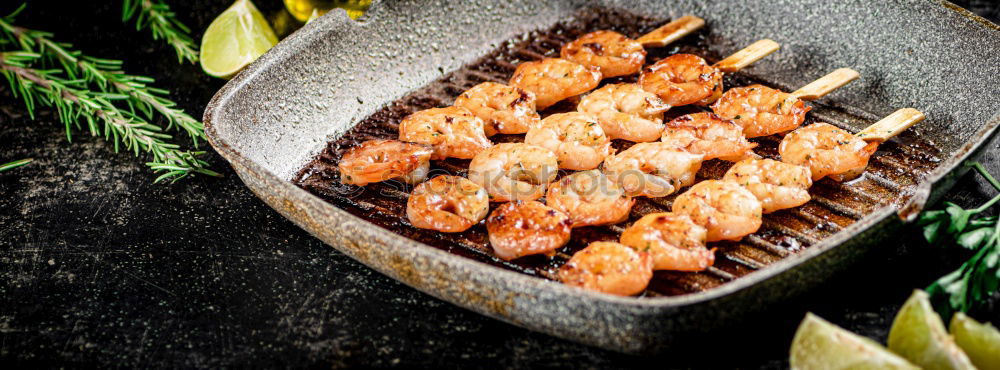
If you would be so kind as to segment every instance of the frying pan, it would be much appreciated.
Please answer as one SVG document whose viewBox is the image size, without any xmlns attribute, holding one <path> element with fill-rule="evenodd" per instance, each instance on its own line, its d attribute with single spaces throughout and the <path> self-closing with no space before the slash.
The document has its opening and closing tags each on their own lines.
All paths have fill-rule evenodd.
<svg viewBox="0 0 1000 370">
<path fill-rule="evenodd" d="M 625 352 L 657 352 L 689 332 L 711 330 L 809 289 L 873 250 L 927 203 L 939 198 L 963 171 L 962 163 L 989 145 L 1000 124 L 1000 28 L 945 2 L 922 0 L 868 1 L 711 1 L 693 0 L 646 2 L 566 0 L 546 1 L 409 1 L 377 2 L 360 22 L 350 21 L 343 12 L 335 12 L 314 21 L 286 39 L 224 86 L 212 99 L 203 117 L 210 142 L 254 193 L 284 216 L 333 247 L 380 272 L 431 295 L 506 322 L 583 343 Z M 480 80 L 501 80 L 512 63 L 555 52 L 548 44 L 597 28 L 617 29 L 631 36 L 686 13 L 706 18 L 707 28 L 679 45 L 650 55 L 690 50 L 710 58 L 726 55 L 761 37 L 781 42 L 782 50 L 726 81 L 732 85 L 760 82 L 790 91 L 834 69 L 847 66 L 860 71 L 863 78 L 814 104 L 811 116 L 855 131 L 900 107 L 915 107 L 926 113 L 929 119 L 882 147 L 863 180 L 846 185 L 820 181 L 813 189 L 814 201 L 799 209 L 767 216 L 764 230 L 743 242 L 720 245 L 717 267 L 702 273 L 657 273 L 649 290 L 640 297 L 615 297 L 568 287 L 548 279 L 552 265 L 525 263 L 505 264 L 481 251 L 475 236 L 461 240 L 411 229 L 399 216 L 399 201 L 389 188 L 378 191 L 384 197 L 341 191 L 321 168 L 334 163 L 344 141 L 391 134 L 381 127 L 417 109 L 450 104 L 449 97 Z M 584 237 L 607 238 L 608 230 L 581 231 Z M 719 169 L 707 164 L 704 177 L 720 176 Z M 570 245 L 562 254 L 569 254 L 580 245 Z M 762 141 L 765 152 L 776 143 Z"/>
</svg>

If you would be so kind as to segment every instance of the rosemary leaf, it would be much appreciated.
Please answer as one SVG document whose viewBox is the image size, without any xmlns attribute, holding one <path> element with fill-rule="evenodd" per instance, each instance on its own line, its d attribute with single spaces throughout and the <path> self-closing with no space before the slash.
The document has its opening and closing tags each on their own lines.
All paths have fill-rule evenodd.
<svg viewBox="0 0 1000 370">
<path fill-rule="evenodd" d="M 146 85 L 154 80 L 149 77 L 132 75 L 121 72 L 122 62 L 117 60 L 94 58 L 84 55 L 81 51 L 73 49 L 71 44 L 53 41 L 51 33 L 19 27 L 13 24 L 13 19 L 9 16 L 0 19 L 0 31 L 5 38 L 20 45 L 23 51 L 39 53 L 47 62 L 58 64 L 70 79 L 76 79 L 94 84 L 99 88 L 105 99 L 114 100 L 126 100 L 132 112 L 139 110 L 147 119 L 154 119 L 154 111 L 166 118 L 168 128 L 177 128 L 184 131 L 192 140 L 193 144 L 197 147 L 200 139 L 204 139 L 204 127 L 202 123 L 176 107 L 176 103 L 165 97 L 168 91 Z"/>
<path fill-rule="evenodd" d="M 175 17 L 177 16 L 163 0 L 123 0 L 122 21 L 126 22 L 135 18 L 136 29 L 140 30 L 146 28 L 150 29 L 155 40 L 163 40 L 173 47 L 178 57 L 178 63 L 190 62 L 194 63 L 198 61 L 198 50 L 193 39 L 190 35 L 190 29 Z"/>
<path fill-rule="evenodd" d="M 9 170 L 26 165 L 32 162 L 34 160 L 31 158 L 26 158 L 28 159 L 23 159 L 10 162 L 2 164 L 0 164 L 0 172 L 3 172 Z"/>
</svg>

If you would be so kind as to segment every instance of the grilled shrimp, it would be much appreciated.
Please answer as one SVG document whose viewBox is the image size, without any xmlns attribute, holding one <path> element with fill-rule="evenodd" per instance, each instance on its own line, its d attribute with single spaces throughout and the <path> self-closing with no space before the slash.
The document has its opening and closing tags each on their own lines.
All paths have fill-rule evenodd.
<svg viewBox="0 0 1000 370">
<path fill-rule="evenodd" d="M 804 166 L 810 168 L 813 182 L 827 176 L 836 181 L 845 181 L 855 178 L 863 173 L 872 154 L 876 151 L 879 144 L 875 142 L 867 142 L 841 129 L 826 123 L 817 123 L 798 129 L 786 135 L 778 147 L 783 162 Z"/>
<path fill-rule="evenodd" d="M 674 107 L 698 103 L 703 104 L 711 103 L 722 94 L 723 84 L 722 80 L 723 74 L 719 69 L 708 64 L 703 58 L 689 54 L 674 54 L 644 69 L 638 80 L 643 89 L 655 93 L 667 104 Z"/>
<path fill-rule="evenodd" d="M 549 58 L 538 61 L 524 62 L 518 66 L 510 80 L 510 85 L 535 93 L 537 109 L 542 110 L 562 100 L 579 95 L 591 90 L 597 86 L 602 77 L 601 72 L 595 67 L 587 67 L 580 64 L 563 59 L 555 58 Z"/>
<path fill-rule="evenodd" d="M 663 130 L 663 113 L 671 108 L 656 95 L 643 89 L 638 84 L 609 84 L 583 97 L 577 107 L 578 111 L 591 114 L 597 117 L 607 136 L 612 139 L 622 139 L 635 142 L 646 142 L 658 140 Z"/>
<path fill-rule="evenodd" d="M 551 114 L 529 130 L 525 137 L 525 143 L 545 148 L 556 154 L 560 168 L 575 170 L 585 170 L 597 168 L 612 151 L 609 138 L 605 134 L 595 117 L 588 114 L 576 112 Z"/>
<path fill-rule="evenodd" d="M 582 36 L 570 43 L 563 46 L 560 54 L 562 58 L 587 66 L 593 66 L 598 68 L 605 78 L 636 74 L 641 70 L 647 52 L 640 43 L 616 32 L 603 30 L 589 33 Z"/>
<path fill-rule="evenodd" d="M 700 168 L 703 159 L 702 155 L 689 153 L 677 150 L 668 143 L 658 142 L 639 143 L 622 152 L 608 157 L 605 161 L 603 169 L 609 178 L 621 186 L 627 194 L 635 196 L 658 197 L 666 196 L 675 192 L 682 187 L 691 185 L 695 180 L 695 175 Z"/>
<path fill-rule="evenodd" d="M 415 227 L 435 230 L 443 232 L 463 232 L 486 217 L 489 207 L 489 200 L 486 191 L 476 184 L 462 177 L 445 175 L 435 177 L 429 181 L 421 183 L 415 187 L 407 202 L 407 216 L 411 224 Z"/>
<path fill-rule="evenodd" d="M 694 223 L 687 215 L 671 213 L 652 213 L 643 217 L 627 228 L 620 237 L 620 243 L 630 246 L 641 251 L 647 251 L 652 256 L 654 263 L 654 270 L 702 271 L 714 263 L 714 249 L 710 250 L 705 245 L 707 230 L 703 227 Z"/>
<path fill-rule="evenodd" d="M 590 170 L 575 173 L 565 177 L 551 184 L 546 195 L 546 204 L 568 215 L 572 223 L 572 227 L 613 224 L 621 222 L 627 218 L 635 200 L 627 195 L 618 185 L 611 181 L 601 172 L 597 170 Z"/>
<path fill-rule="evenodd" d="M 672 209 L 674 213 L 688 215 L 696 223 L 707 229 L 707 241 L 731 240 L 738 241 L 744 236 L 752 233 L 758 230 L 762 222 L 762 209 L 761 202 L 748 190 L 736 183 L 727 181 L 715 180 L 707 180 L 696 184 L 687 191 L 679 195 L 673 202 Z"/>
<path fill-rule="evenodd" d="M 733 88 L 725 92 L 712 107 L 715 113 L 725 119 L 734 121 L 743 128 L 744 135 L 749 138 L 771 135 L 792 130 L 800 126 L 804 122 L 805 114 L 812 108 L 805 106 L 804 102 L 787 93 L 761 85 L 749 85 L 751 86 Z"/>
<path fill-rule="evenodd" d="M 491 197 L 491 201 L 532 200 L 537 199 L 544 195 L 547 184 L 553 180 L 558 172 L 558 163 L 556 155 L 549 150 L 541 147 L 522 143 L 501 143 L 487 149 L 482 152 L 471 161 L 468 174 L 469 179 L 483 187 Z"/>
<path fill-rule="evenodd" d="M 687 152 L 704 155 L 706 160 L 716 158 L 729 161 L 736 161 L 751 155 L 751 150 L 758 144 L 748 142 L 744 136 L 742 128 L 732 121 L 723 119 L 713 113 L 696 113 L 677 117 L 666 124 L 661 140 Z"/>
<path fill-rule="evenodd" d="M 393 140 L 369 140 L 356 147 L 352 148 L 343 155 L 338 165 L 342 183 L 363 186 L 373 182 L 379 182 L 395 178 L 400 178 L 409 183 L 416 183 L 424 180 L 429 172 L 429 161 L 433 152 L 431 147 L 424 145 L 409 143 Z"/>
<path fill-rule="evenodd" d="M 492 144 L 485 134 L 483 121 L 478 118 L 466 109 L 452 106 L 444 108 L 434 108 L 421 111 L 412 114 L 403 119 L 399 126 L 399 140 L 431 145 L 435 148 L 432 159 L 443 159 L 447 157 L 466 159 L 472 158 Z"/>
<path fill-rule="evenodd" d="M 537 201 L 516 201 L 500 205 L 491 213 L 486 222 L 490 243 L 496 255 L 505 260 L 512 260 L 523 256 L 535 254 L 549 254 L 569 241 L 571 231 L 569 218 L 560 212 Z"/>
<path fill-rule="evenodd" d="M 521 88 L 490 82 L 483 82 L 464 92 L 455 99 L 454 105 L 467 109 L 483 121 L 486 135 L 491 136 L 497 133 L 506 134 L 524 134 L 541 119 L 536 111 L 536 99 L 534 94 Z"/>
<path fill-rule="evenodd" d="M 653 274 L 653 262 L 649 254 L 645 252 L 639 252 L 628 246 L 613 242 L 594 242 L 573 255 L 571 259 L 559 269 L 558 274 L 561 281 L 565 284 L 599 292 L 616 295 L 626 296 L 638 294 L 645 290 Z"/>
<path fill-rule="evenodd" d="M 763 213 L 771 213 L 782 209 L 793 208 L 807 203 L 810 199 L 808 188 L 812 185 L 811 174 L 808 167 L 791 164 L 768 159 L 746 159 L 733 165 L 724 176 L 723 180 L 738 183 L 754 194 L 761 203 Z"/>
</svg>

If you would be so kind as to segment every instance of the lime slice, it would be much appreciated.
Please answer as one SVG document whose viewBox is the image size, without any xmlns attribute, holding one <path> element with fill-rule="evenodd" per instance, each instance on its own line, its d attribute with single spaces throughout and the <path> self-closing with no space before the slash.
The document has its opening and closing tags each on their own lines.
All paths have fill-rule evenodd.
<svg viewBox="0 0 1000 370">
<path fill-rule="evenodd" d="M 790 365 L 792 369 L 918 369 L 904 359 L 889 351 L 873 340 L 854 334 L 808 312 L 798 329 L 793 340 L 790 352 Z"/>
<path fill-rule="evenodd" d="M 226 79 L 230 78 L 279 42 L 274 32 L 264 17 L 250 0 L 237 0 L 234 4 L 216 18 L 211 23 L 203 36 L 200 54 L 202 68 L 209 75 Z"/>
<path fill-rule="evenodd" d="M 913 294 L 904 304 L 895 318 L 889 334 L 888 343 L 889 349 L 917 365 L 927 369 L 975 369 L 966 355 L 955 343 L 952 337 L 946 332 L 945 327 L 941 319 L 933 309 L 925 292 L 917 289 Z"/>
<path fill-rule="evenodd" d="M 956 343 L 968 356 L 973 364 L 981 370 L 1000 370 L 1000 332 L 990 324 L 982 324 L 961 313 L 957 313 L 952 319 L 950 326 L 950 331 Z"/>
</svg>

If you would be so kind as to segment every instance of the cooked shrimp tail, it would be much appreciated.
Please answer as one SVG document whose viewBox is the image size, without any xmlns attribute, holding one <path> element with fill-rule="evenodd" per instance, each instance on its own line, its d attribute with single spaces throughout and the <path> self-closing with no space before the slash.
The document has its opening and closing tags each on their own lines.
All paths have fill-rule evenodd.
<svg viewBox="0 0 1000 370">
<path fill-rule="evenodd" d="M 688 35 L 701 28 L 705 25 L 705 20 L 699 17 L 691 15 L 685 15 L 670 22 L 636 39 L 643 47 L 650 48 L 663 47 L 672 43 Z"/>
<path fill-rule="evenodd" d="M 856 71 L 849 68 L 840 68 L 814 81 L 791 93 L 789 97 L 807 101 L 812 101 L 820 98 L 859 78 L 860 74 Z"/>
</svg>

